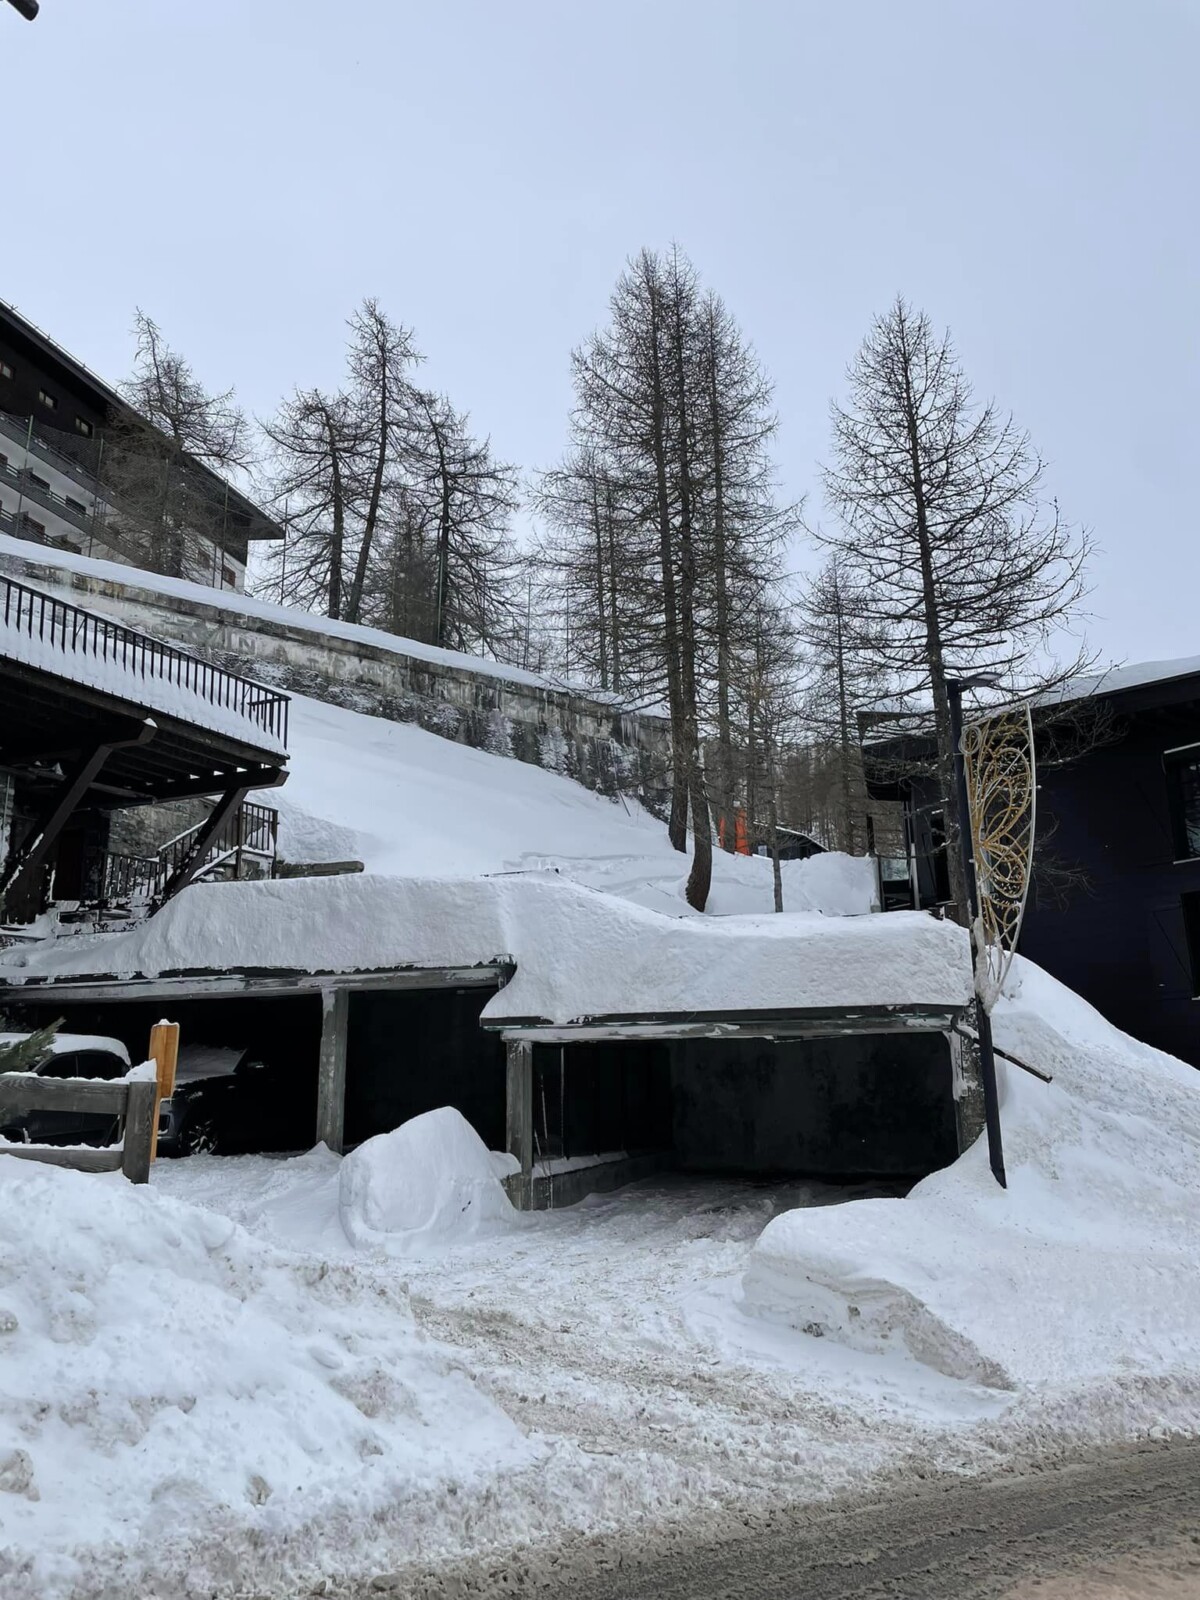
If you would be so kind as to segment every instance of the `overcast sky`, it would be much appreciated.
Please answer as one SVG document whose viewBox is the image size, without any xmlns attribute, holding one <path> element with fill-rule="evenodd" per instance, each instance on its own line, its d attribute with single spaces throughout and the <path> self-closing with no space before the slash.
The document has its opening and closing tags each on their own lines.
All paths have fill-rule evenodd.
<svg viewBox="0 0 1200 1600">
<path fill-rule="evenodd" d="M 1090 636 L 1107 658 L 1138 660 L 1200 653 L 1200 540 L 1196 517 L 1200 4 L 1193 0 L 473 0 L 46 0 L 34 25 L 0 4 L 0 67 L 6 136 L 1 294 L 108 379 L 128 371 L 134 306 L 148 310 L 211 386 L 234 385 L 246 406 L 265 415 L 291 385 L 337 382 L 347 314 L 368 293 L 418 333 L 428 383 L 446 390 L 506 458 L 527 469 L 551 464 L 564 446 L 571 347 L 602 319 L 611 286 L 633 250 L 677 241 L 736 313 L 777 384 L 783 485 L 819 513 L 818 464 L 828 447 L 827 407 L 872 316 L 900 290 L 953 331 L 969 375 L 1032 431 L 1065 514 L 1097 537 Z"/>
</svg>

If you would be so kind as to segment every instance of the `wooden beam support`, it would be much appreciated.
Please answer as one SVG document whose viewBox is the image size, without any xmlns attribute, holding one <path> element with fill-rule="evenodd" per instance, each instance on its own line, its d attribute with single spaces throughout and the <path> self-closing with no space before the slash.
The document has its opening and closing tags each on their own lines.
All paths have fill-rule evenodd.
<svg viewBox="0 0 1200 1600">
<path fill-rule="evenodd" d="M 162 894 L 162 903 L 169 901 L 172 897 L 190 884 L 204 863 L 211 845 L 239 809 L 249 791 L 248 785 L 240 784 L 225 790 L 207 819 L 198 830 L 189 851 L 164 887 Z"/>
<path fill-rule="evenodd" d="M 328 988 L 322 991 L 322 1022 L 319 1057 L 316 1142 L 323 1142 L 336 1153 L 342 1153 L 344 1146 L 344 1113 L 349 1007 L 349 992 L 344 988 Z"/>
<path fill-rule="evenodd" d="M 950 1056 L 958 1150 L 960 1155 L 977 1140 L 985 1125 L 984 1091 L 977 1044 L 972 1038 L 956 1029 L 951 1029 L 945 1034 Z"/>
<path fill-rule="evenodd" d="M 50 803 L 16 850 L 12 852 L 8 865 L 0 881 L 0 911 L 18 887 L 42 866 L 66 824 L 85 797 L 93 782 L 113 751 L 147 743 L 157 731 L 155 722 L 148 717 L 130 736 L 99 742 L 77 763 L 68 776 L 62 789 Z"/>
<path fill-rule="evenodd" d="M 508 1152 L 520 1161 L 519 1183 L 513 1182 L 509 1192 L 518 1209 L 526 1210 L 532 1207 L 533 1141 L 533 1044 L 523 1039 L 506 1039 L 507 1068 L 506 1077 L 506 1140 Z"/>
</svg>

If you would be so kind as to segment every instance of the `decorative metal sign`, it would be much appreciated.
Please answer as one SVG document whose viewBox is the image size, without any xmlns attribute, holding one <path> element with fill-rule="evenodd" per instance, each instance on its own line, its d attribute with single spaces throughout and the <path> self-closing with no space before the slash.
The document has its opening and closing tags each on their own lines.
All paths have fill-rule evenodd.
<svg viewBox="0 0 1200 1600">
<path fill-rule="evenodd" d="M 976 992 L 988 1013 L 998 998 L 1015 953 L 1031 879 L 1036 820 L 1036 777 L 1033 727 L 1028 706 L 988 717 L 964 726 L 962 744 L 978 897 L 978 911 L 975 933 L 977 955 Z"/>
</svg>

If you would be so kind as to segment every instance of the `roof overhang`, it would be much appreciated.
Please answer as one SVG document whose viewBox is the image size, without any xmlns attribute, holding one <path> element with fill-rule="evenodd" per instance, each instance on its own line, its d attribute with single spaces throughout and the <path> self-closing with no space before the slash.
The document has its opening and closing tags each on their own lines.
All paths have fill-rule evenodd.
<svg viewBox="0 0 1200 1600">
<path fill-rule="evenodd" d="M 265 996 L 319 994 L 333 990 L 380 992 L 503 986 L 512 971 L 511 965 L 498 962 L 467 967 L 395 968 L 353 972 L 304 972 L 269 969 L 224 972 L 184 971 L 148 976 L 97 975 L 60 977 L 37 975 L 20 982 L 0 980 L 0 1003 L 37 1003 L 52 996 L 55 1003 L 97 1003 Z"/>
</svg>

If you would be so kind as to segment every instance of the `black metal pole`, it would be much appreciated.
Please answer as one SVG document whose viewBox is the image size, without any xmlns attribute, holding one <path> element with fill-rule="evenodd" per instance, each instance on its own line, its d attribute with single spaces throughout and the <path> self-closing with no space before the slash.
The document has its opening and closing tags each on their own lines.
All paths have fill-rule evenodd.
<svg viewBox="0 0 1200 1600">
<path fill-rule="evenodd" d="M 39 10 L 39 0 L 9 0 L 10 4 L 27 20 L 31 21 L 35 19 Z"/>
<path fill-rule="evenodd" d="M 963 727 L 962 706 L 963 683 L 952 678 L 947 683 L 958 814 L 958 838 L 967 895 L 971 955 L 974 973 L 979 956 L 976 939 L 976 920 L 979 914 L 979 899 L 973 849 L 964 759 L 961 748 Z M 1004 1159 L 994 1052 L 990 1017 L 977 991 L 977 1030 L 990 1166 L 995 1179 L 1002 1188 L 1007 1187 Z"/>
</svg>

